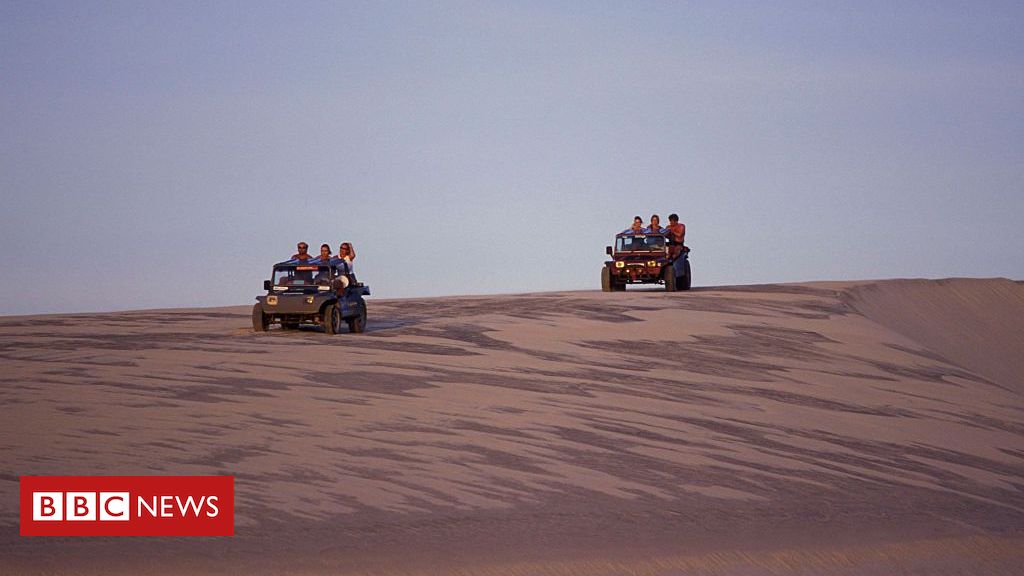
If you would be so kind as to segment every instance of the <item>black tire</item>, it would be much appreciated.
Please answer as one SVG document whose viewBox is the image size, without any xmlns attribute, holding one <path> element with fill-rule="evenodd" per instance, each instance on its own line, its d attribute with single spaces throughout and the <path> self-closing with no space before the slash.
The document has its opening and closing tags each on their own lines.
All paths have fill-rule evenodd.
<svg viewBox="0 0 1024 576">
<path fill-rule="evenodd" d="M 263 313 L 262 306 L 259 304 L 255 304 L 252 313 L 252 322 L 254 331 L 259 332 L 263 332 L 269 329 L 270 320 L 268 316 Z"/>
<path fill-rule="evenodd" d="M 684 268 L 685 274 L 677 284 L 680 290 L 684 290 L 685 291 L 690 290 L 692 282 L 692 277 L 689 260 L 684 263 Z"/>
<path fill-rule="evenodd" d="M 668 292 L 672 292 L 676 291 L 676 279 L 672 265 L 667 265 L 663 270 L 662 275 L 666 291 Z"/>
<path fill-rule="evenodd" d="M 615 289 L 615 285 L 612 280 L 610 270 L 608 266 L 602 267 L 601 278 L 601 284 L 603 292 L 610 292 Z"/>
<path fill-rule="evenodd" d="M 365 331 L 367 319 L 367 308 L 364 301 L 360 306 L 360 313 L 356 316 L 347 320 L 350 333 L 362 333 Z"/>
<path fill-rule="evenodd" d="M 331 304 L 325 308 L 323 315 L 323 326 L 326 333 L 332 335 L 339 333 L 343 322 L 340 309 L 337 304 Z"/>
</svg>

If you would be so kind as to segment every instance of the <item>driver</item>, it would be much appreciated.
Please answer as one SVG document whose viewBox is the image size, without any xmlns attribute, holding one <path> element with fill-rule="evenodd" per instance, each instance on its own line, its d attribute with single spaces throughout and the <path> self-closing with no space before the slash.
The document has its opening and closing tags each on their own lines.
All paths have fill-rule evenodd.
<svg viewBox="0 0 1024 576">
<path fill-rule="evenodd" d="M 317 284 L 328 284 L 332 279 L 331 268 L 326 266 L 321 266 L 319 270 L 314 279 Z"/>
</svg>

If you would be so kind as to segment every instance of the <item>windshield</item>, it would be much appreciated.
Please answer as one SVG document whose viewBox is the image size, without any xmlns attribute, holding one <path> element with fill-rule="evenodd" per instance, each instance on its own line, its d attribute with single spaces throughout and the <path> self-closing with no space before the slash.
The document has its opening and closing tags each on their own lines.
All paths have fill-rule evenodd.
<svg viewBox="0 0 1024 576">
<path fill-rule="evenodd" d="M 665 245 L 665 237 L 660 235 L 632 235 L 630 236 L 621 236 L 616 238 L 616 252 L 660 252 L 664 251 Z"/>
<path fill-rule="evenodd" d="M 305 265 L 299 265 L 297 266 L 279 267 L 274 269 L 273 282 L 274 286 L 294 286 L 299 287 L 306 286 L 329 285 L 332 278 L 332 271 L 330 266 Z"/>
</svg>

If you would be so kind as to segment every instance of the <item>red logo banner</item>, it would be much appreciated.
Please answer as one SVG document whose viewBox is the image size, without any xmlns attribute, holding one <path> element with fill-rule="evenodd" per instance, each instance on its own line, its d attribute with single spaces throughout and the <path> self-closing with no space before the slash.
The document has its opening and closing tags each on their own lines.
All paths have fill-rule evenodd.
<svg viewBox="0 0 1024 576">
<path fill-rule="evenodd" d="M 234 478 L 230 476 L 21 476 L 20 481 L 20 532 L 22 536 L 232 536 L 234 532 Z"/>
</svg>

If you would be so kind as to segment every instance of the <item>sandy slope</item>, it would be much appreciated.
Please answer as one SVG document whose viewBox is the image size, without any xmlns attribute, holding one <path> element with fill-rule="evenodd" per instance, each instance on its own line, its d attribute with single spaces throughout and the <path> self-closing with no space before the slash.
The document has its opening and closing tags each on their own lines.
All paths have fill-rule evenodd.
<svg viewBox="0 0 1024 576">
<path fill-rule="evenodd" d="M 1000 280 L 982 281 L 954 279 L 941 281 L 905 280 L 869 284 L 849 290 L 847 301 L 856 311 L 902 335 L 906 336 L 951 361 L 989 379 L 1024 393 L 1024 316 L 1024 290 L 1021 283 Z"/>
<path fill-rule="evenodd" d="M 653 291 L 589 292 L 371 302 L 371 332 L 330 337 L 316 331 L 251 333 L 247 308 L 0 318 L 0 572 L 75 573 L 203 572 L 252 573 L 538 574 L 1019 573 L 1024 562 L 1024 284 L 998 280 L 897 281 L 730 287 L 672 294 Z M 24 539 L 17 536 L 17 476 L 31 474 L 229 474 L 237 477 L 237 536 L 230 539 Z"/>
</svg>

